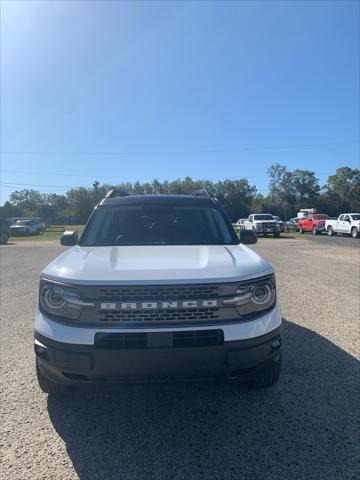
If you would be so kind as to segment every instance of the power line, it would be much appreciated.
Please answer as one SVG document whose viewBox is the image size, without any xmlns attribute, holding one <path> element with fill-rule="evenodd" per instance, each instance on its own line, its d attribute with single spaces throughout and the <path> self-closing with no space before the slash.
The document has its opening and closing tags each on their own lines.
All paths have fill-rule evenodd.
<svg viewBox="0 0 360 480">
<path fill-rule="evenodd" d="M 0 183 L 1 185 L 8 186 L 16 187 L 17 186 L 30 186 L 37 187 L 56 188 L 70 189 L 75 188 L 80 188 L 80 186 L 75 186 L 77 187 L 72 186 L 54 185 L 35 184 L 21 183 L 1 182 Z M 83 186 L 83 188 L 87 188 L 90 186 Z"/>
<path fill-rule="evenodd" d="M 77 189 L 82 187 L 83 188 L 91 188 L 92 186 L 93 185 L 81 186 L 70 186 L 50 185 L 36 184 L 20 183 L 0 182 L 0 185 L 13 188 L 18 186 L 35 187 L 56 188 L 61 188 L 62 190 Z M 257 191 L 267 191 L 270 189 L 266 188 L 262 189 L 257 188 Z"/>
<path fill-rule="evenodd" d="M 246 151 L 271 150 L 290 149 L 313 147 L 319 147 L 350 144 L 356 144 L 360 141 L 343 141 L 341 142 L 333 142 L 289 145 L 273 146 L 245 147 L 226 149 L 214 149 L 179 151 L 150 151 L 138 152 L 134 151 L 130 152 L 92 152 L 76 151 L 72 152 L 58 151 L 8 151 L 4 151 L 0 153 L 2 155 L 27 155 L 31 156 L 42 155 L 77 156 L 150 156 L 173 155 L 196 155 L 224 153 L 234 153 Z"/>
<path fill-rule="evenodd" d="M 49 176 L 86 178 L 90 181 L 103 178 L 107 179 L 110 183 L 116 180 L 122 181 L 126 180 L 131 181 L 138 181 L 160 179 L 171 181 L 168 176 L 163 176 L 141 177 L 136 176 L 132 177 L 112 177 L 110 179 L 109 175 L 88 174 L 86 175 L 70 173 L 41 172 L 27 171 L 23 171 L 1 170 L 1 173 L 24 175 Z M 267 174 L 262 175 L 249 175 L 249 177 L 254 178 L 268 178 Z M 325 172 L 314 172 L 318 175 L 330 175 L 329 171 Z M 176 176 L 171 178 L 177 178 Z"/>
<path fill-rule="evenodd" d="M 1 170 L 1 173 L 20 174 L 28 175 L 57 176 L 85 178 L 89 179 L 91 177 L 94 179 L 104 178 L 108 179 L 111 177 L 107 176 L 94 174 L 88 175 L 75 174 L 59 173 L 52 173 L 28 171 L 19 171 Z M 132 181 L 141 180 L 154 180 L 154 177 L 112 177 L 110 182 L 117 179 L 120 180 L 134 180 Z M 163 179 L 169 179 L 164 176 Z M 156 177 L 158 179 L 162 177 Z"/>
</svg>

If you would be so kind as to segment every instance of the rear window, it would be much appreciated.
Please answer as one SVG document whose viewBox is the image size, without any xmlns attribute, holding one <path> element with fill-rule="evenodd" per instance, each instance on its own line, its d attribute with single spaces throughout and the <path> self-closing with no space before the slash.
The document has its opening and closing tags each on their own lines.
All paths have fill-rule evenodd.
<svg viewBox="0 0 360 480">
<path fill-rule="evenodd" d="M 199 207 L 159 205 L 120 205 L 122 206 L 99 207 L 92 217 L 79 243 L 84 246 L 147 245 L 219 245 L 238 244 L 239 241 L 230 223 L 220 209 Z"/>
</svg>

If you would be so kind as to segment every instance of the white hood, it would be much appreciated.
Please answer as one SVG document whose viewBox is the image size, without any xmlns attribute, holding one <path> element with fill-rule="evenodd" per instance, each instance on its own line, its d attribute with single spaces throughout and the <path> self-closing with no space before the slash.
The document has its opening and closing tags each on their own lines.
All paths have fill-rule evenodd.
<svg viewBox="0 0 360 480">
<path fill-rule="evenodd" d="M 75 246 L 66 251 L 46 267 L 42 273 L 41 277 L 75 284 L 162 284 L 228 282 L 250 279 L 264 275 L 274 273 L 271 265 L 246 246 L 242 245 L 230 245 L 228 246 L 129 246 L 87 247 Z"/>
</svg>

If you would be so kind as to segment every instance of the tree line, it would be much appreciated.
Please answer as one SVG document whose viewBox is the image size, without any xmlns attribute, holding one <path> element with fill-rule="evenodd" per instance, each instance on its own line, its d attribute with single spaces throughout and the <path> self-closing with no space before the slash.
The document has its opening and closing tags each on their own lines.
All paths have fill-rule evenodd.
<svg viewBox="0 0 360 480">
<path fill-rule="evenodd" d="M 132 194 L 190 194 L 195 191 L 204 188 L 222 203 L 233 221 L 246 217 L 252 212 L 257 213 L 262 212 L 277 215 L 286 220 L 296 215 L 300 208 L 314 208 L 333 217 L 341 212 L 360 212 L 360 170 L 347 167 L 338 168 L 334 174 L 329 176 L 325 185 L 321 187 L 314 171 L 296 169 L 290 172 L 284 165 L 274 164 L 268 169 L 269 183 L 268 193 L 265 195 L 260 192 L 244 178 L 224 181 L 194 180 L 189 177 L 172 181 L 160 181 L 155 179 L 151 182 L 142 183 L 138 181 L 134 183 L 124 182 L 116 185 L 104 184 L 95 181 L 91 188 L 80 187 L 71 189 L 64 194 L 44 193 L 30 189 L 19 190 L 12 192 L 9 198 L 0 209 L 0 214 L 2 218 L 17 217 L 38 217 L 47 223 L 56 224 L 85 223 L 95 205 L 104 197 L 108 190 L 116 188 Z"/>
</svg>

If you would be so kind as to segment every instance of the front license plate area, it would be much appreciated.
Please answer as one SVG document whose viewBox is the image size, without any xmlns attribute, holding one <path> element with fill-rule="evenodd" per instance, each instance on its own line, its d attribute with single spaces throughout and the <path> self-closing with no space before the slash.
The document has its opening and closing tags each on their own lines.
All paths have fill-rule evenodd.
<svg viewBox="0 0 360 480">
<path fill-rule="evenodd" d="M 172 347 L 173 345 L 173 333 L 171 332 L 151 332 L 147 334 L 147 348 L 161 348 Z"/>
</svg>

